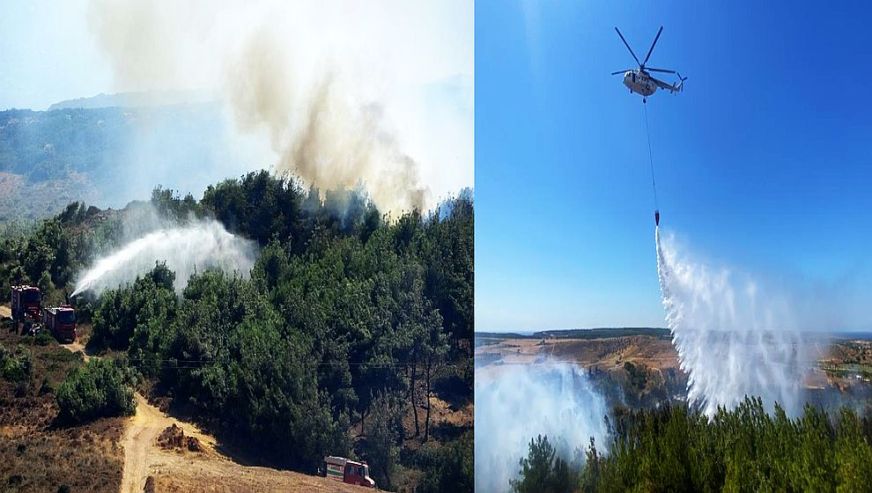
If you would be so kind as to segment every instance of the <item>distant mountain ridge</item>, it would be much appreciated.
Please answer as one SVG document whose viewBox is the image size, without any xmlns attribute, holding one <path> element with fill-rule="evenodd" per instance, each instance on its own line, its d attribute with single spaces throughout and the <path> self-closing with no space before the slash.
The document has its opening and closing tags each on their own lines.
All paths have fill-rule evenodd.
<svg viewBox="0 0 872 493">
<path fill-rule="evenodd" d="M 53 104 L 49 107 L 48 111 L 67 109 L 95 109 L 116 107 L 125 108 L 137 108 L 213 102 L 214 98 L 202 91 L 188 90 L 181 90 L 177 91 L 161 91 L 127 92 L 108 94 L 101 93 L 95 96 L 78 98 L 61 101 Z"/>
<path fill-rule="evenodd" d="M 657 327 L 599 327 L 583 329 L 560 329 L 529 332 L 475 332 L 475 338 L 496 339 L 531 339 L 554 338 L 579 339 L 587 339 L 634 336 L 639 335 L 662 337 L 671 337 L 670 329 Z"/>
<path fill-rule="evenodd" d="M 152 188 L 158 184 L 184 192 L 201 193 L 205 186 L 263 164 L 252 159 L 243 162 L 230 136 L 230 128 L 219 102 L 198 102 L 177 93 L 160 96 L 150 93 L 130 93 L 119 95 L 103 95 L 57 103 L 48 112 L 20 109 L 0 111 L 0 224 L 15 219 L 33 220 L 56 215 L 71 201 L 82 201 L 101 207 L 121 207 L 132 199 L 147 199 Z M 160 104 L 181 100 L 180 104 Z"/>
</svg>

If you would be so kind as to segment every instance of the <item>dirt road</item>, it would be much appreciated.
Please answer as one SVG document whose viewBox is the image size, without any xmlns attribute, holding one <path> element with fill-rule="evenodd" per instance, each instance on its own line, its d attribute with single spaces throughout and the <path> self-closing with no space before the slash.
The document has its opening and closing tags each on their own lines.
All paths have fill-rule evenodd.
<svg viewBox="0 0 872 493">
<path fill-rule="evenodd" d="M 147 402 L 141 395 L 136 394 L 137 406 L 135 415 L 130 421 L 122 441 L 124 449 L 124 465 L 121 493 L 141 493 L 148 477 L 154 477 L 156 491 L 167 492 L 261 491 L 310 492 L 345 492 L 350 493 L 368 491 L 364 488 L 343 484 L 320 477 L 262 467 L 246 466 L 237 463 L 217 450 L 215 439 L 192 424 L 173 418 Z M 156 443 L 158 435 L 173 423 L 181 427 L 185 435 L 196 437 L 203 448 L 202 452 L 178 451 L 161 449 Z"/>
<path fill-rule="evenodd" d="M 214 455 L 215 441 L 212 437 L 203 433 L 192 424 L 173 419 L 149 403 L 138 392 L 135 396 L 136 402 L 136 413 L 131 419 L 125 432 L 122 442 L 125 452 L 124 468 L 121 489 L 122 493 L 133 492 L 139 493 L 143 490 L 146 479 L 150 471 L 150 466 L 158 461 L 161 450 L 155 446 L 157 436 L 166 428 L 174 424 L 181 427 L 185 435 L 196 437 L 204 447 L 206 451 L 205 456 Z M 179 454 L 168 454 L 172 457 Z"/>
<path fill-rule="evenodd" d="M 89 361 L 90 357 L 87 353 L 83 344 L 77 340 L 73 342 L 68 344 L 59 344 L 64 348 L 74 353 L 81 352 L 85 362 Z"/>
</svg>

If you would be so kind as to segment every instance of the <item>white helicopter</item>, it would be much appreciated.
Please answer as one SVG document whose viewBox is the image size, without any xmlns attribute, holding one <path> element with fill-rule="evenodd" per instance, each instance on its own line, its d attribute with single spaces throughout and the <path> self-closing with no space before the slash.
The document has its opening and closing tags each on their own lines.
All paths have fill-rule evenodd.
<svg viewBox="0 0 872 493">
<path fill-rule="evenodd" d="M 664 69 L 646 67 L 645 64 L 647 63 L 663 29 L 661 26 L 643 62 L 640 62 L 617 27 L 615 29 L 621 39 L 639 66 L 639 69 L 627 69 L 614 72 L 610 75 L 624 74 L 623 82 L 626 87 L 628 87 L 631 93 L 635 92 L 643 96 L 643 102 L 647 102 L 647 97 L 652 95 L 657 88 L 668 90 L 673 93 L 682 91 L 684 82 L 687 78 L 682 78 L 676 71 Z M 673 73 L 677 75 L 679 80 L 676 84 L 669 84 L 653 77 L 649 72 Z"/>
</svg>

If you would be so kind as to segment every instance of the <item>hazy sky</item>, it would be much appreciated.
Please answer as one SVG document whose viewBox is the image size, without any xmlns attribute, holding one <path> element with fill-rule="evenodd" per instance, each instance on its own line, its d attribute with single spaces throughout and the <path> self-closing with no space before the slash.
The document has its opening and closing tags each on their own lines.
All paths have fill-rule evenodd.
<svg viewBox="0 0 872 493">
<path fill-rule="evenodd" d="M 88 27 L 86 14 L 88 2 L 84 0 L 55 1 L 43 0 L 32 1 L 0 0 L 0 68 L 0 109 L 17 108 L 45 109 L 51 104 L 62 100 L 112 91 L 112 72 L 98 48 Z"/>
<path fill-rule="evenodd" d="M 872 266 L 868 257 L 872 233 L 872 117 L 872 91 L 867 90 L 872 74 L 872 35 L 867 26 L 871 13 L 863 3 L 828 5 L 798 2 L 698 2 L 628 5 L 623 2 L 516 2 L 476 1 L 476 330 L 510 330 L 603 326 L 665 326 L 658 288 L 653 237 L 653 201 L 641 97 L 629 94 L 613 71 L 633 67 L 633 60 L 613 29 L 618 25 L 639 57 L 644 57 L 660 24 L 666 26 L 648 65 L 677 70 L 689 77 L 684 94 L 657 93 L 647 101 L 663 228 L 693 255 L 712 265 L 723 266 L 782 287 L 804 302 L 803 312 L 833 323 L 823 329 L 872 327 Z"/>
</svg>

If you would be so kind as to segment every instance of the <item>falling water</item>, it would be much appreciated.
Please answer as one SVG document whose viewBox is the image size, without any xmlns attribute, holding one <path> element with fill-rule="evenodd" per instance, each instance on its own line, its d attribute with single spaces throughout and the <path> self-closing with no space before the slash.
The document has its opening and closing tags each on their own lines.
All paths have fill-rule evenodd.
<svg viewBox="0 0 872 493">
<path fill-rule="evenodd" d="M 155 262 L 163 261 L 176 275 L 174 288 L 178 291 L 183 289 L 192 273 L 205 269 L 215 268 L 248 276 L 255 260 L 255 245 L 251 242 L 227 232 L 221 224 L 212 219 L 184 226 L 153 231 L 129 243 L 112 253 L 99 259 L 79 279 L 72 297 L 88 289 L 99 294 L 102 290 L 130 282 L 154 268 Z"/>
<path fill-rule="evenodd" d="M 599 450 L 605 450 L 607 432 L 605 418 L 608 411 L 603 397 L 593 386 L 584 369 L 570 363 L 548 362 L 542 364 L 522 365 L 503 365 L 475 371 L 475 491 L 501 492 L 510 490 L 510 481 L 518 476 L 520 458 L 527 456 L 530 440 L 544 434 L 554 446 L 559 456 L 568 461 L 581 460 L 582 452 L 588 445 L 591 437 L 595 438 Z"/>
<path fill-rule="evenodd" d="M 776 402 L 793 416 L 800 412 L 802 370 L 805 348 L 798 331 L 794 330 L 787 302 L 775 293 L 763 293 L 756 282 L 749 278 L 739 279 L 727 269 L 713 269 L 703 264 L 692 262 L 680 256 L 671 236 L 662 241 L 659 226 L 655 233 L 659 279 L 663 304 L 682 370 L 688 374 L 688 401 L 697 406 L 710 418 L 720 405 L 731 409 L 747 396 L 759 396 L 770 411 Z"/>
</svg>

